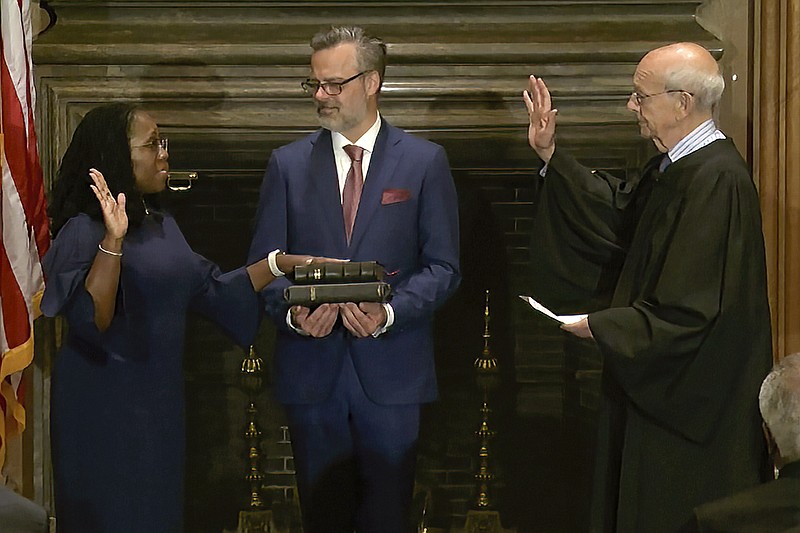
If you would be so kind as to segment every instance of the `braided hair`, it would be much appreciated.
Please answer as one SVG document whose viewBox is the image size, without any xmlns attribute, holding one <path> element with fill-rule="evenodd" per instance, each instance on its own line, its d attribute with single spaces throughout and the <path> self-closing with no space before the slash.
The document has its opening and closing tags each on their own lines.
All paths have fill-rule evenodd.
<svg viewBox="0 0 800 533">
<path fill-rule="evenodd" d="M 129 143 L 133 122 L 139 109 L 134 103 L 113 103 L 91 109 L 81 120 L 63 157 L 48 202 L 48 214 L 51 218 L 51 229 L 54 238 L 68 220 L 80 213 L 85 213 L 93 219 L 102 221 L 102 214 L 99 203 L 89 185 L 93 183 L 89 175 L 89 169 L 94 168 L 103 173 L 110 192 L 116 197 L 121 192 L 126 195 L 126 210 L 130 227 L 137 227 L 143 222 L 146 213 L 144 196 L 136 189 Z M 147 204 L 157 208 L 157 198 L 147 195 Z"/>
</svg>

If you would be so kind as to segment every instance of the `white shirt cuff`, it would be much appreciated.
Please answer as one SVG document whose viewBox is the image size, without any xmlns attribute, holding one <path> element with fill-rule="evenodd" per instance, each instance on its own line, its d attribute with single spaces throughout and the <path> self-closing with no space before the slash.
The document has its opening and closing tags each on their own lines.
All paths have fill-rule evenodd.
<svg viewBox="0 0 800 533">
<path fill-rule="evenodd" d="M 372 333 L 372 338 L 376 338 L 384 333 L 393 325 L 394 321 L 394 312 L 392 306 L 388 303 L 382 303 L 387 316 L 386 324 L 382 327 L 377 329 L 376 331 Z"/>
<path fill-rule="evenodd" d="M 297 333 L 303 336 L 310 336 L 307 332 L 293 324 L 291 314 L 291 310 L 287 310 L 286 319 L 286 325 Z"/>
</svg>

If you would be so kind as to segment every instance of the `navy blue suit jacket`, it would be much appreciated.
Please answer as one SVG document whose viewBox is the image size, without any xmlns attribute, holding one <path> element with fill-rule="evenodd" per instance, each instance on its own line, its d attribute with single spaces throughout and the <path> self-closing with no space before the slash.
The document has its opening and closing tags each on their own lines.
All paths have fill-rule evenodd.
<svg viewBox="0 0 800 533">
<path fill-rule="evenodd" d="M 434 310 L 453 293 L 459 283 L 458 212 L 456 193 L 445 152 L 441 146 L 411 135 L 382 121 L 367 173 L 350 246 L 346 241 L 343 217 L 330 131 L 322 129 L 300 140 L 273 151 L 262 183 L 255 233 L 250 252 L 250 261 L 258 260 L 277 247 L 289 253 L 378 262 L 385 267 L 393 294 L 391 302 L 395 315 L 394 325 L 380 337 L 354 338 L 339 321 L 330 335 L 317 339 L 300 335 L 285 324 L 288 306 L 283 299 L 283 290 L 290 282 L 282 277 L 262 291 L 266 311 L 278 327 L 275 357 L 275 391 L 280 402 L 291 404 L 310 404 L 324 400 L 331 391 L 345 357 L 350 356 L 365 392 L 371 400 L 384 405 L 422 403 L 436 399 L 437 393 L 431 326 Z"/>
</svg>

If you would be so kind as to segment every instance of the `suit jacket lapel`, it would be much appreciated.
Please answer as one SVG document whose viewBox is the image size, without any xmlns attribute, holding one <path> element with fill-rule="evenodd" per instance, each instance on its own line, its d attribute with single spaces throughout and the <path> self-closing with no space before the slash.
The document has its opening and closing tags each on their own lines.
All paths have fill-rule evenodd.
<svg viewBox="0 0 800 533">
<path fill-rule="evenodd" d="M 341 201 L 340 197 L 337 171 L 333 153 L 331 134 L 329 130 L 322 129 L 313 144 L 309 169 L 309 181 L 316 194 L 308 200 L 317 202 L 320 208 L 325 225 L 335 237 L 338 247 L 344 249 L 346 245 L 346 239 Z"/>
<path fill-rule="evenodd" d="M 398 130 L 382 119 L 382 124 L 374 147 L 364 185 L 354 226 L 350 249 L 354 249 L 369 227 L 370 220 L 380 206 L 382 192 L 391 177 L 402 154 L 401 144 L 401 137 Z"/>
</svg>

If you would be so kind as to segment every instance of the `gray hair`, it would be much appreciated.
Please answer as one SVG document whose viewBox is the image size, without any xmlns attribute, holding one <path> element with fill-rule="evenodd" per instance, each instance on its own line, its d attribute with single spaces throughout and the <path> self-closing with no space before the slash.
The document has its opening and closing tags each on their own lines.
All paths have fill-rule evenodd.
<svg viewBox="0 0 800 533">
<path fill-rule="evenodd" d="M 759 393 L 759 406 L 763 418 L 773 436 L 784 461 L 789 462 L 800 460 L 800 352 L 785 357 L 778 363 L 764 380 Z"/>
<path fill-rule="evenodd" d="M 688 92 L 692 94 L 698 108 L 709 111 L 713 110 L 720 100 L 725 87 L 724 79 L 718 68 L 713 74 L 703 70 L 685 67 L 681 67 L 667 71 L 664 78 L 666 90 L 679 90 Z"/>
<path fill-rule="evenodd" d="M 363 28 L 355 26 L 342 26 L 338 27 L 332 27 L 328 30 L 317 33 L 312 39 L 310 44 L 314 52 L 331 48 L 341 44 L 350 43 L 355 44 L 357 61 L 360 72 L 373 70 L 379 73 L 381 85 L 385 74 L 387 48 L 385 44 L 381 39 L 368 36 Z"/>
</svg>

